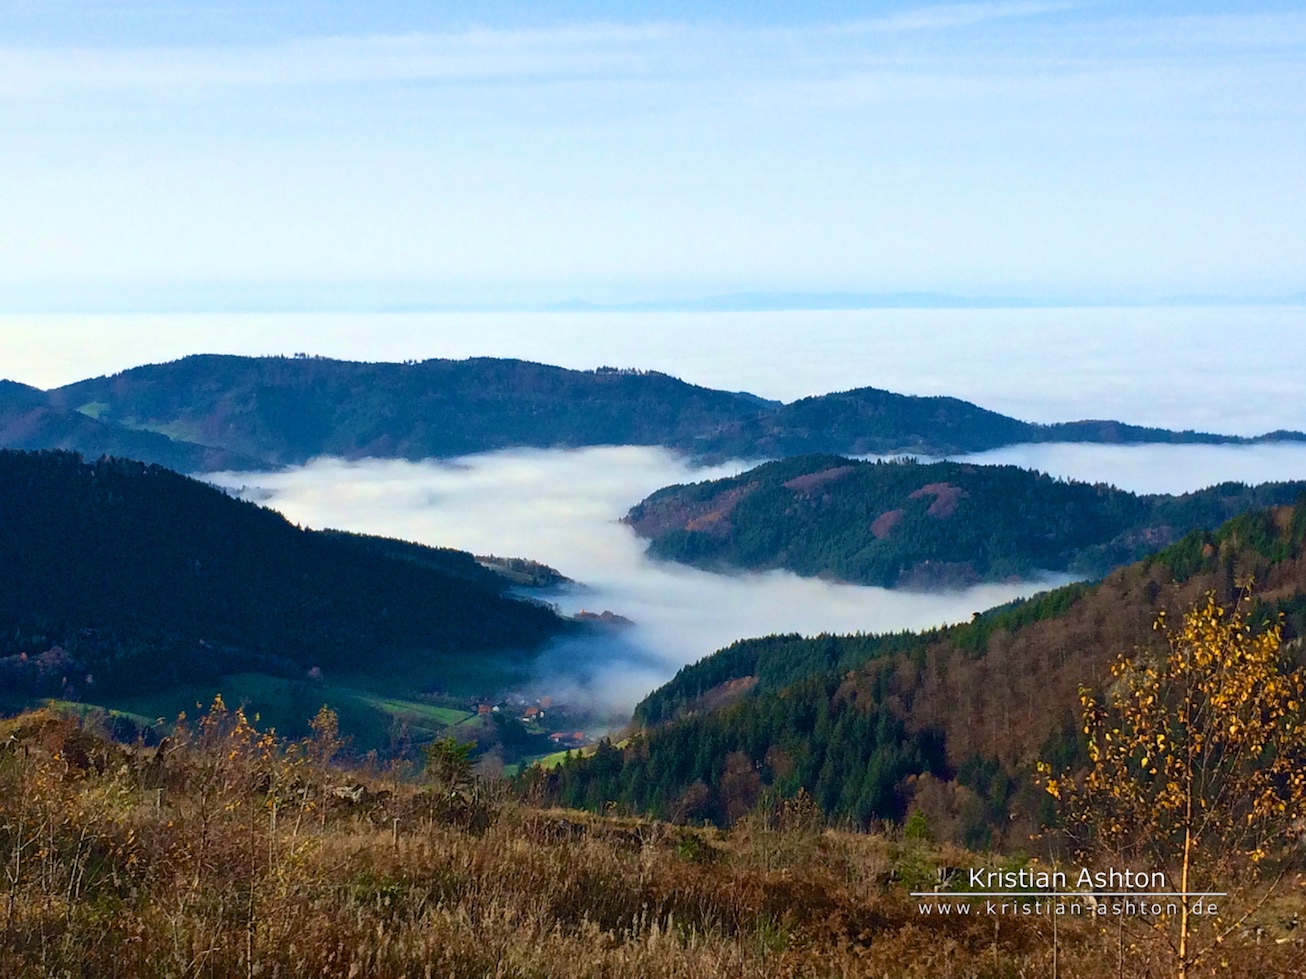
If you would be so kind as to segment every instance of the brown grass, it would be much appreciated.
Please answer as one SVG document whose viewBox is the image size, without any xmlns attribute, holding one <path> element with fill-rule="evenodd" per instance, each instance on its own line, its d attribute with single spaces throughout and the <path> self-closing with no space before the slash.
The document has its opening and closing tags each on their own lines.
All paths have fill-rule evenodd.
<svg viewBox="0 0 1306 979">
<path fill-rule="evenodd" d="M 43 712 L 0 723 L 0 975 L 113 977 L 613 977 L 1011 977 L 1052 975 L 1053 939 L 1047 919 L 923 917 L 906 893 L 917 880 L 931 880 L 935 864 L 985 859 L 901 838 L 825 830 L 802 804 L 746 818 L 730 832 L 537 808 L 508 797 L 502 786 L 406 783 L 379 771 L 350 771 L 332 764 L 339 743 L 329 723 L 309 742 L 285 745 L 253 730 L 239 713 L 219 707 L 155 748 L 118 746 L 68 719 Z M 1074 921 L 1062 926 L 1056 940 L 1059 976 L 1116 976 L 1116 936 Z M 1298 975 L 1297 946 L 1284 942 L 1232 960 L 1229 975 Z M 1146 975 L 1151 960 L 1141 944 L 1130 952 L 1127 975 Z"/>
</svg>

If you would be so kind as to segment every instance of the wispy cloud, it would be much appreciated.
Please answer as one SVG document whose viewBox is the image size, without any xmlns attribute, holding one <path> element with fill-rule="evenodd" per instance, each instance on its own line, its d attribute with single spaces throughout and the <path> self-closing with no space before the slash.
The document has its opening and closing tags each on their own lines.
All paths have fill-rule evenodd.
<svg viewBox="0 0 1306 979">
<path fill-rule="evenodd" d="M 79 90 L 200 89 L 245 87 L 320 85 L 397 81 L 580 76 L 635 70 L 647 54 L 684 36 L 688 29 L 672 25 L 587 24 L 548 30 L 475 30 L 454 34 L 416 34 L 319 37 L 260 46 L 0 49 L 0 93 L 11 98 Z"/>
<path fill-rule="evenodd" d="M 64 44 L 58 31 L 0 30 L 0 208 L 12 233 L 0 242 L 0 280 L 59 282 L 66 277 L 144 281 L 414 281 L 444 297 L 517 285 L 517 295 L 590 295 L 595 287 L 642 296 L 759 290 L 940 291 L 987 294 L 1298 293 L 1304 193 L 1299 179 L 1306 63 L 1306 11 L 1188 15 L 1179 3 L 1157 8 L 1050 0 L 932 4 L 907 0 L 836 22 L 794 16 L 786 26 L 746 18 L 450 30 L 448 19 L 393 14 L 384 33 L 358 34 L 360 17 L 321 21 L 283 17 L 272 30 L 205 35 L 201 18 L 152 33 L 143 14 L 128 32 L 81 32 L 82 46 Z M 68 17 L 77 0 L 58 0 Z"/>
<path fill-rule="evenodd" d="M 828 31 L 846 34 L 933 31 L 975 26 L 986 22 L 1036 16 L 1067 11 L 1083 7 L 1082 3 L 1056 2 L 1000 2 L 991 3 L 931 5 L 876 18 L 862 19 L 829 27 Z"/>
<path fill-rule="evenodd" d="M 1306 13 L 1092 17 L 1068 30 L 1057 16 L 1086 9 L 1076 2 L 999 2 L 929 5 L 871 18 L 775 28 L 748 28 L 680 22 L 582 23 L 542 29 L 478 29 L 456 32 L 310 37 L 260 45 L 0 47 L 0 98 L 19 99 L 66 93 L 144 91 L 190 92 L 238 88 L 339 85 L 396 82 L 673 76 L 683 79 L 738 74 L 780 78 L 823 71 L 907 67 L 945 75 L 991 71 L 1002 65 L 1075 63 L 1084 60 L 1085 38 L 1096 39 L 1091 59 L 1097 63 L 1138 54 L 1139 49 L 1218 44 L 1227 47 L 1288 47 L 1306 42 Z M 971 48 L 966 28 L 1012 23 L 1007 33 Z M 884 48 L 881 41 L 911 36 L 913 46 Z"/>
</svg>

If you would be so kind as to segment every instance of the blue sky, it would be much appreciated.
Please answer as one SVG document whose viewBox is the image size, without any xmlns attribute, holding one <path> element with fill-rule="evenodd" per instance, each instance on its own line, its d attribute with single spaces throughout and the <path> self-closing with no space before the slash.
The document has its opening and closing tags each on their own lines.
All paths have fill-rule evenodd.
<svg viewBox="0 0 1306 979">
<path fill-rule="evenodd" d="M 437 4 L 126 2 L 0 1 L 0 309 L 307 307 L 660 300 L 743 292 L 918 292 L 1078 301 L 1148 300 L 1199 295 L 1250 299 L 1306 294 L 1306 13 L 1299 5 L 998 2 L 968 4 L 454 3 Z"/>
</svg>

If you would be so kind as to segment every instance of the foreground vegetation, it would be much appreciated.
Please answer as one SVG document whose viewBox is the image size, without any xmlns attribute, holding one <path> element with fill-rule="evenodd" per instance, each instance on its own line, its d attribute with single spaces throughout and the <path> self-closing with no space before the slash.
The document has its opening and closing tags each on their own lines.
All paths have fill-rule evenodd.
<svg viewBox="0 0 1306 979">
<path fill-rule="evenodd" d="M 0 857 L 5 862 L 0 912 L 0 974 L 7 976 L 619 977 L 886 976 L 1148 976 L 1160 960 L 1145 931 L 1120 932 L 1086 920 L 1028 917 L 923 915 L 907 892 L 933 885 L 938 866 L 983 865 L 992 858 L 934 847 L 919 823 L 905 834 L 871 835 L 824 829 L 805 798 L 755 810 L 727 831 L 534 807 L 471 778 L 459 745 L 438 741 L 419 780 L 373 767 L 348 770 L 334 764 L 339 744 L 333 716 L 321 712 L 307 741 L 280 744 L 219 703 L 195 723 L 180 723 L 160 745 L 125 747 L 98 736 L 84 724 L 43 710 L 0 724 Z M 1269 929 L 1263 947 L 1231 939 L 1221 974 L 1247 976 L 1300 974 L 1300 947 Z"/>
</svg>

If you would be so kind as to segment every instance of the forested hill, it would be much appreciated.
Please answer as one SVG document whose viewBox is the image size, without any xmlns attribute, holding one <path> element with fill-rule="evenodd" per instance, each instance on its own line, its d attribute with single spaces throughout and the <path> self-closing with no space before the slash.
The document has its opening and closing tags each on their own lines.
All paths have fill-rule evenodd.
<svg viewBox="0 0 1306 979">
<path fill-rule="evenodd" d="M 0 411 L 31 409 L 39 407 L 47 403 L 48 397 L 44 392 L 37 388 L 9 380 L 0 379 Z"/>
<path fill-rule="evenodd" d="M 1195 532 L 1174 545 L 1095 584 L 1076 584 L 978 615 L 972 623 L 920 633 L 885 636 L 777 636 L 739 642 L 685 669 L 637 708 L 637 720 L 647 726 L 624 751 L 606 746 L 587 759 L 574 759 L 549 776 L 546 787 L 559 802 L 598 809 L 610 802 L 639 811 L 725 822 L 748 811 L 763 792 L 792 797 L 802 788 L 831 816 L 865 825 L 878 818 L 901 819 L 911 808 L 924 811 L 934 832 L 980 845 L 1028 839 L 1049 800 L 1029 777 L 1038 758 L 1067 768 L 1081 745 L 1076 717 L 1080 684 L 1100 689 L 1113 656 L 1160 642 L 1152 627 L 1158 609 L 1177 615 L 1208 591 L 1229 603 L 1248 579 L 1257 584 L 1253 623 L 1282 619 L 1284 642 L 1300 656 L 1306 625 L 1306 506 L 1261 510 L 1234 518 L 1214 532 Z"/>
<path fill-rule="evenodd" d="M 1131 425 L 1109 420 L 1089 420 L 1043 425 L 1021 421 L 955 398 L 908 396 L 868 387 L 806 398 L 757 414 L 737 425 L 703 436 L 695 450 L 717 458 L 782 457 L 814 453 L 834 453 L 860 455 L 911 453 L 934 456 L 982 451 L 1010 444 L 1040 442 L 1142 443 L 1238 443 L 1268 441 L 1306 441 L 1306 435 L 1294 432 L 1277 432 L 1249 439 L 1189 431 L 1175 431 Z"/>
<path fill-rule="evenodd" d="M 690 445 L 704 433 L 714 433 L 756 413 L 765 403 L 753 397 L 694 386 L 661 373 L 611 370 L 574 371 L 522 361 L 481 358 L 460 361 L 430 360 L 420 363 L 358 363 L 315 358 L 247 358 L 227 356 L 195 356 L 168 364 L 133 369 L 112 377 L 85 381 L 51 392 L 54 400 L 71 408 L 95 404 L 101 418 L 129 426 L 163 429 L 188 439 L 262 457 L 276 463 L 296 463 L 318 455 L 418 458 L 453 456 L 513 446 L 583 446 L 605 444 Z"/>
<path fill-rule="evenodd" d="M 181 471 L 190 472 L 266 467 L 266 463 L 220 448 L 192 443 L 152 431 L 134 429 L 101 421 L 86 412 L 53 403 L 50 395 L 36 388 L 0 379 L 0 449 L 63 449 L 77 452 L 89 458 L 111 455 L 131 458 Z"/>
<path fill-rule="evenodd" d="M 1212 529 L 1239 512 L 1294 502 L 1306 492 L 1306 482 L 1275 483 L 1252 487 L 1232 482 L 1180 496 L 1138 495 L 1112 487 L 1063 480 L 1015 467 L 943 462 L 923 464 L 911 460 L 867 462 L 816 454 L 765 464 L 735 477 L 661 489 L 633 508 L 625 520 L 650 542 L 651 555 L 712 569 L 787 569 L 800 574 L 889 587 L 953 585 L 1030 576 L 1046 570 L 1095 577 L 1167 545 L 1194 529 Z"/>
<path fill-rule="evenodd" d="M 757 458 L 823 451 L 860 454 L 905 451 L 940 455 L 1032 441 L 1161 442 L 1245 442 L 1237 437 L 1143 428 L 1114 422 L 1079 422 L 1049 426 L 1026 423 L 954 398 L 907 396 L 867 387 L 783 404 L 744 393 L 715 391 L 654 371 L 603 369 L 577 371 L 517 360 L 485 358 L 397 363 L 358 363 L 311 357 L 248 357 L 201 355 L 75 383 L 49 392 L 50 405 L 71 415 L 82 414 L 116 430 L 148 431 L 276 464 L 298 463 L 318 455 L 415 459 L 453 456 L 515 446 L 562 447 L 620 444 L 667 446 L 701 459 Z M 1279 432 L 1265 438 L 1306 440 L 1300 433 Z"/>
<path fill-rule="evenodd" d="M 390 659 L 457 652 L 473 658 L 487 650 L 529 650 L 575 626 L 539 604 L 509 599 L 506 579 L 481 567 L 470 554 L 351 535 L 303 530 L 273 512 L 162 468 L 112 458 L 89 464 L 70 452 L 0 452 L 0 692 L 85 697 L 165 688 L 242 670 L 301 678 L 314 667 L 338 673 L 362 666 L 382 670 Z"/>
</svg>

